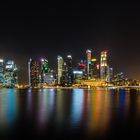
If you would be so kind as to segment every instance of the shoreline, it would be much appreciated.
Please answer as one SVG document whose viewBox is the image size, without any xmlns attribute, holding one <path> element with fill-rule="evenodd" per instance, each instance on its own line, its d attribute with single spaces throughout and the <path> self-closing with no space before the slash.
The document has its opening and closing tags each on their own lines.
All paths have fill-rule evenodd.
<svg viewBox="0 0 140 140">
<path fill-rule="evenodd" d="M 56 86 L 52 87 L 51 86 L 49 87 L 42 87 L 44 88 L 39 87 L 31 88 L 27 87 L 15 88 L 17 87 L 13 88 L 0 87 L 0 89 L 140 89 L 140 86 L 103 86 L 89 87 L 54 87 Z"/>
</svg>

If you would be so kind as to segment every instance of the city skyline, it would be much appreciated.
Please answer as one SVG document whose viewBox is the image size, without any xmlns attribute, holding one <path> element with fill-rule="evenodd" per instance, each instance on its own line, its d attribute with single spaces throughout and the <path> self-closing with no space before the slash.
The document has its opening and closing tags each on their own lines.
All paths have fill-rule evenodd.
<svg viewBox="0 0 140 140">
<path fill-rule="evenodd" d="M 39 63 L 43 60 L 47 60 L 48 62 L 48 66 L 49 70 L 53 70 L 56 74 L 58 70 L 57 66 L 58 64 L 57 60 L 58 62 L 57 58 L 58 59 L 57 57 L 62 57 L 62 59 L 65 58 L 65 59 L 69 56 L 73 57 L 72 55 L 68 53 L 67 55 L 59 55 L 55 56 L 56 59 L 52 65 L 51 62 L 53 62 L 47 59 L 49 58 L 45 57 L 34 57 L 27 60 L 27 62 L 24 64 L 23 65 L 27 64 L 25 65 L 27 66 L 23 69 L 21 69 L 22 65 L 18 65 L 17 64 L 18 73 L 19 77 L 18 75 L 18 83 L 21 84 L 27 84 L 29 83 L 28 72 L 28 61 L 31 61 L 29 60 L 32 59 Z M 97 59 L 98 63 L 99 66 L 103 65 L 101 64 L 101 60 L 100 60 L 101 58 L 100 53 L 101 53 L 102 56 L 102 50 L 99 54 L 95 54 L 94 52 L 94 55 L 91 49 L 87 49 L 83 55 L 82 58 L 77 58 L 76 61 L 74 57 L 73 64 L 73 68 L 72 66 L 73 70 L 74 70 L 78 64 L 78 62 L 79 64 L 81 60 L 86 62 L 86 60 L 88 56 L 87 55 L 86 57 L 87 53 L 86 51 L 90 51 L 91 55 L 90 53 L 91 57 L 90 55 L 91 58 L 89 59 L 93 59 L 93 58 Z M 137 76 L 137 78 L 131 77 L 129 77 L 125 71 L 120 71 L 117 69 L 118 70 L 114 69 L 113 68 L 114 74 L 121 73 L 122 73 L 130 79 L 134 79 L 139 80 Z M 112 66 L 111 60 L 112 61 L 109 55 L 108 55 L 109 51 L 105 49 L 103 52 L 105 51 L 106 52 L 108 56 L 107 57 L 110 59 L 106 60 L 109 62 L 109 66 L 113 67 Z M 4 61 L 12 60 L 8 58 L 10 57 L 5 58 L 7 59 L 3 58 L 1 58 L 6 60 Z M 22 79 L 22 76 L 24 75 L 25 80 Z M 23 74 L 27 73 L 26 74 L 26 75 Z"/>
<path fill-rule="evenodd" d="M 50 63 L 50 66 L 53 68 L 57 65 L 56 60 L 58 55 L 66 56 L 67 54 L 71 54 L 76 61 L 80 60 L 87 49 L 91 49 L 95 54 L 99 54 L 102 50 L 107 49 L 109 53 L 111 60 L 110 65 L 117 71 L 121 71 L 125 72 L 128 77 L 140 79 L 139 73 L 140 69 L 139 63 L 140 59 L 139 53 L 140 49 L 139 35 L 140 33 L 140 15 L 139 4 L 128 1 L 121 1 L 121 3 L 109 2 L 105 1 L 100 3 L 96 1 L 96 2 L 91 4 L 87 3 L 76 3 L 66 4 L 61 5 L 61 3 L 50 3 L 47 5 L 40 5 L 32 7 L 26 6 L 17 7 L 9 4 L 7 5 L 3 5 L 0 12 L 1 17 L 0 28 L 1 32 L 0 33 L 0 58 L 7 59 L 5 58 L 14 60 L 19 67 L 19 70 L 23 72 L 19 80 L 22 83 L 27 83 L 28 79 L 27 74 L 28 65 L 27 64 L 29 58 L 37 58 L 39 59 L 43 57 L 47 58 Z"/>
</svg>

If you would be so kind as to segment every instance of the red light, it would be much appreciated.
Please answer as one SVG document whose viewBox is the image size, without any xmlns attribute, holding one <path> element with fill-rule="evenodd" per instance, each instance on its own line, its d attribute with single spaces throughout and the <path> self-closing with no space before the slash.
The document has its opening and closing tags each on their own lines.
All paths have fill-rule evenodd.
<svg viewBox="0 0 140 140">
<path fill-rule="evenodd" d="M 105 49 L 104 52 L 108 53 L 108 49 Z"/>
<path fill-rule="evenodd" d="M 85 67 L 85 64 L 79 64 L 80 67 Z"/>
</svg>

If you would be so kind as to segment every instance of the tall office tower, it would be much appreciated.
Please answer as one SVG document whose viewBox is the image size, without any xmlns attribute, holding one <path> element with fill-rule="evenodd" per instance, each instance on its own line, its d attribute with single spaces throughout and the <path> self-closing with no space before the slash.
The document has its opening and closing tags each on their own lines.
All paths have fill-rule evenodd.
<svg viewBox="0 0 140 140">
<path fill-rule="evenodd" d="M 49 72 L 48 61 L 47 59 L 41 59 L 41 83 L 46 83 L 46 74 Z"/>
<path fill-rule="evenodd" d="M 106 51 L 102 51 L 101 53 L 100 64 L 100 76 L 101 80 L 107 80 L 107 71 L 108 67 L 107 62 L 107 52 Z"/>
<path fill-rule="evenodd" d="M 63 68 L 64 62 L 62 57 L 60 56 L 58 56 L 57 59 L 57 82 L 60 86 L 62 77 L 63 72 Z"/>
<path fill-rule="evenodd" d="M 91 76 L 90 71 L 91 59 L 91 50 L 87 50 L 86 52 L 87 60 L 87 79 L 90 79 Z"/>
<path fill-rule="evenodd" d="M 31 86 L 31 63 L 32 59 L 30 57 L 28 64 L 28 82 L 30 88 Z"/>
<path fill-rule="evenodd" d="M 110 75 L 110 81 L 112 81 L 113 77 L 113 68 L 111 68 L 109 69 Z"/>
<path fill-rule="evenodd" d="M 4 60 L 2 59 L 0 59 L 0 86 L 4 86 Z"/>
<path fill-rule="evenodd" d="M 72 56 L 71 55 L 67 55 L 66 62 L 66 73 L 67 77 L 66 75 L 67 79 L 67 84 L 70 85 L 73 83 L 73 74 L 72 61 Z"/>
<path fill-rule="evenodd" d="M 108 65 L 107 68 L 107 81 L 110 82 L 111 82 L 111 81 L 113 77 L 113 68 L 110 68 Z"/>
<path fill-rule="evenodd" d="M 98 62 L 96 58 L 92 58 L 91 61 L 91 77 L 95 79 L 99 79 L 99 75 L 100 75 Z"/>
<path fill-rule="evenodd" d="M 29 78 L 30 82 L 29 80 L 30 86 L 34 88 L 34 87 L 38 87 L 39 81 L 39 63 L 37 61 L 33 60 L 30 59 L 29 64 L 28 62 L 29 68 L 29 75 L 30 77 Z"/>
<path fill-rule="evenodd" d="M 15 63 L 13 73 L 13 77 L 14 87 L 17 83 L 18 85 L 18 70 L 16 64 Z"/>
<path fill-rule="evenodd" d="M 16 83 L 17 85 L 18 79 L 17 72 L 17 68 L 13 60 L 8 60 L 7 62 L 6 60 L 5 66 L 4 79 L 6 88 L 7 87 L 15 87 Z"/>
<path fill-rule="evenodd" d="M 68 80 L 67 76 L 68 78 L 67 74 L 68 75 L 66 62 L 63 63 L 63 68 L 61 82 L 62 87 L 63 86 L 67 85 L 68 81 Z"/>
</svg>

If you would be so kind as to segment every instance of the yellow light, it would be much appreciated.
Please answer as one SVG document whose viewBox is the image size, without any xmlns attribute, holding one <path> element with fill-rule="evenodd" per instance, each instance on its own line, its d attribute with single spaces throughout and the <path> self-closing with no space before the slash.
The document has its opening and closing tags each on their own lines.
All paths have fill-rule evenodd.
<svg viewBox="0 0 140 140">
<path fill-rule="evenodd" d="M 94 62 L 98 60 L 95 59 L 90 60 Z"/>
</svg>

